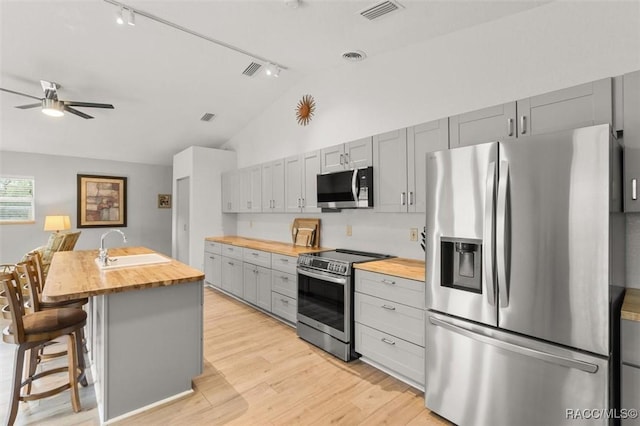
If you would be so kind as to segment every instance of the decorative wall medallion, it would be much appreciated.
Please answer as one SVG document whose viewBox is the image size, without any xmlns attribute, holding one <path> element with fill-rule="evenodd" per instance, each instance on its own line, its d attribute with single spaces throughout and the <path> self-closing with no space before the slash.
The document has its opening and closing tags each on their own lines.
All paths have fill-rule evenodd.
<svg viewBox="0 0 640 426">
<path fill-rule="evenodd" d="M 296 110 L 296 117 L 299 124 L 305 126 L 308 124 L 315 111 L 315 101 L 311 95 L 304 95 L 297 105 Z"/>
</svg>

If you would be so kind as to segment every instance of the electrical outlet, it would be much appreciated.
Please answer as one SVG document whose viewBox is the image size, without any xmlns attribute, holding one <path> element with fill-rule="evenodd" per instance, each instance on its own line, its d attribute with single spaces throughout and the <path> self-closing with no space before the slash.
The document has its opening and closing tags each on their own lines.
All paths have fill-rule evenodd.
<svg viewBox="0 0 640 426">
<path fill-rule="evenodd" d="M 417 241 L 418 237 L 418 229 L 416 228 L 410 228 L 410 232 L 409 237 L 410 235 L 410 241 Z"/>
<path fill-rule="evenodd" d="M 346 228 L 346 235 L 348 236 L 352 236 L 352 227 L 351 225 L 347 225 Z"/>
</svg>

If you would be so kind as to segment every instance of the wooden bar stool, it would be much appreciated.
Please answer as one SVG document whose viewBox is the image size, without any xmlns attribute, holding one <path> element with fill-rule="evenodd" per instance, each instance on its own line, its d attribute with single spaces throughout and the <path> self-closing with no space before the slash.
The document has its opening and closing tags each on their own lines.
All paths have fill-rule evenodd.
<svg viewBox="0 0 640 426">
<path fill-rule="evenodd" d="M 74 412 L 79 412 L 81 408 L 78 391 L 76 336 L 85 324 L 87 315 L 83 310 L 75 308 L 62 308 L 25 314 L 24 302 L 18 272 L 0 274 L 0 286 L 5 292 L 10 308 L 12 323 L 3 330 L 3 342 L 16 344 L 15 360 L 10 401 L 10 407 L 7 413 L 6 424 L 13 425 L 17 415 L 19 402 L 35 400 L 51 396 L 71 388 L 71 401 Z M 63 336 L 67 336 L 68 354 L 68 366 L 42 371 L 37 374 L 30 374 L 22 381 L 23 369 L 26 351 L 36 349 L 50 341 Z M 22 394 L 22 388 L 43 377 L 53 374 L 62 372 L 68 370 L 68 382 L 55 388 L 35 394 Z"/>
<path fill-rule="evenodd" d="M 46 311 L 46 310 L 62 308 L 76 308 L 80 309 L 89 302 L 87 298 L 76 299 L 58 302 L 42 302 L 41 297 L 44 285 L 39 253 L 26 255 L 26 261 L 18 263 L 15 267 L 21 279 L 25 282 L 29 289 L 30 300 L 27 305 L 35 312 Z M 80 371 L 79 381 L 83 387 L 89 385 L 85 376 L 84 343 L 84 329 L 81 329 L 76 335 L 77 340 L 76 345 L 78 361 L 78 367 Z M 29 374 L 33 374 L 37 366 L 41 361 L 65 355 L 67 351 L 47 354 L 43 352 L 44 347 L 39 350 L 33 350 L 29 359 L 28 368 Z M 30 385 L 26 390 L 30 392 Z"/>
</svg>

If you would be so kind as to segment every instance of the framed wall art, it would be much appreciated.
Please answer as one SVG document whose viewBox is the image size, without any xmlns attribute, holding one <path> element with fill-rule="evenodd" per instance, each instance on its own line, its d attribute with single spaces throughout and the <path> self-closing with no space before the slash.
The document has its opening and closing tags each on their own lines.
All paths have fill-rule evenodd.
<svg viewBox="0 0 640 426">
<path fill-rule="evenodd" d="M 77 228 L 120 227 L 127 227 L 127 210 L 126 206 L 127 196 L 127 177 L 122 177 L 91 175 L 83 175 L 77 174 L 77 205 L 78 209 L 77 214 Z"/>
<path fill-rule="evenodd" d="M 158 194 L 158 208 L 171 208 L 171 194 Z"/>
</svg>

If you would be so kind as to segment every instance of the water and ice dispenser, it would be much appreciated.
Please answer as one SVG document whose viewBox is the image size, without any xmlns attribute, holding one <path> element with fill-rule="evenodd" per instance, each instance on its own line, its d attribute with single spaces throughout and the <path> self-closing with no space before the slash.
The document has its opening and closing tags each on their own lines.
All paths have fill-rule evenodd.
<svg viewBox="0 0 640 426">
<path fill-rule="evenodd" d="M 479 293 L 482 293 L 481 269 L 482 267 L 482 244 L 481 240 L 471 239 L 447 238 L 441 237 L 441 285 L 447 287 Z"/>
</svg>

